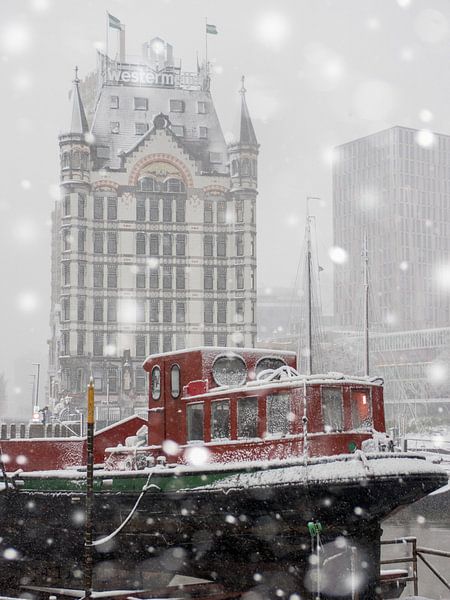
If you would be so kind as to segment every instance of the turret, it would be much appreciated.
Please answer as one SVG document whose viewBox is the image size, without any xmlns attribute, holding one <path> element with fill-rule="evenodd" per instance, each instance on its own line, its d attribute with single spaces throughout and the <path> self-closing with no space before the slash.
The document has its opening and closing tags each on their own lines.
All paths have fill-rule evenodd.
<svg viewBox="0 0 450 600">
<path fill-rule="evenodd" d="M 241 98 L 240 132 L 239 141 L 231 144 L 228 147 L 230 162 L 230 173 L 232 181 L 232 189 L 257 189 L 257 160 L 259 147 L 246 101 L 246 90 L 244 84 L 244 76 L 242 76 L 242 85 L 240 90 Z"/>
<path fill-rule="evenodd" d="M 89 127 L 79 88 L 78 69 L 76 66 L 75 71 L 75 77 L 73 81 L 72 98 L 72 108 L 71 119 L 68 131 L 63 133 L 59 136 L 61 167 L 61 182 L 70 181 L 80 181 L 89 182 L 90 154 L 90 148 L 86 138 L 89 133 Z"/>
</svg>

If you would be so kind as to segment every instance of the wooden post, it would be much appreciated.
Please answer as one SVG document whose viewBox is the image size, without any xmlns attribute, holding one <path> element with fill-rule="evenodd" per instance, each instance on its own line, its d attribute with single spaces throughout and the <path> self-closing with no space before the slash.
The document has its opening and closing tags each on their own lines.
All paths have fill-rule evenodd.
<svg viewBox="0 0 450 600">
<path fill-rule="evenodd" d="M 417 554 L 417 539 L 413 538 L 411 544 L 412 542 L 412 552 L 413 562 L 412 560 L 413 573 L 414 581 L 413 579 L 414 592 L 414 596 L 418 596 L 418 585 Z"/>
<path fill-rule="evenodd" d="M 93 574 L 93 548 L 92 544 L 93 538 L 93 506 L 94 484 L 93 478 L 94 464 L 94 424 L 95 420 L 94 411 L 94 395 L 95 395 L 93 378 L 91 376 L 87 392 L 87 462 L 86 485 L 85 524 L 85 550 L 84 565 L 85 599 L 92 598 Z"/>
</svg>

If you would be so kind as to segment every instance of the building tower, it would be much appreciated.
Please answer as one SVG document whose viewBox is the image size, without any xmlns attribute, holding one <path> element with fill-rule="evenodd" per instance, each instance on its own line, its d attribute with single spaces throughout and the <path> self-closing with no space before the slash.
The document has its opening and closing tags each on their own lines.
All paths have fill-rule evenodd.
<svg viewBox="0 0 450 600">
<path fill-rule="evenodd" d="M 50 387 L 53 404 L 80 409 L 84 404 L 84 390 L 91 373 L 94 377 L 98 402 L 98 421 L 105 422 L 147 408 L 146 379 L 141 365 L 147 355 L 195 346 L 254 346 L 256 338 L 256 249 L 255 204 L 257 191 L 256 164 L 258 145 L 242 88 L 240 142 L 227 148 L 212 99 L 206 66 L 193 73 L 181 71 L 170 44 L 157 37 L 144 44 L 142 57 L 116 62 L 103 55 L 94 78 L 91 74 L 86 80 L 97 92 L 94 106 L 85 106 L 92 120 L 89 128 L 82 100 L 83 86 L 75 76 L 71 131 L 60 136 L 61 160 L 61 201 L 56 203 L 53 216 L 51 341 L 50 346 Z M 93 90 L 86 89 L 88 99 Z"/>
</svg>

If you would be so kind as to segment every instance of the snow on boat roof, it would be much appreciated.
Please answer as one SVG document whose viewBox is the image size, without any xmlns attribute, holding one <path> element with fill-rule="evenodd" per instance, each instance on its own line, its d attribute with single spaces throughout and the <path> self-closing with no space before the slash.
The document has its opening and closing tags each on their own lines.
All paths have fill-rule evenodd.
<svg viewBox="0 0 450 600">
<path fill-rule="evenodd" d="M 199 346 L 195 347 L 192 347 L 171 351 L 149 355 L 145 360 L 144 363 L 151 359 L 184 354 L 199 351 L 211 354 L 219 352 L 226 353 L 231 352 L 239 354 L 252 352 L 263 353 L 269 353 L 275 355 L 281 355 L 296 356 L 296 352 L 292 351 L 287 351 L 263 348 L 243 347 L 213 346 Z"/>
</svg>

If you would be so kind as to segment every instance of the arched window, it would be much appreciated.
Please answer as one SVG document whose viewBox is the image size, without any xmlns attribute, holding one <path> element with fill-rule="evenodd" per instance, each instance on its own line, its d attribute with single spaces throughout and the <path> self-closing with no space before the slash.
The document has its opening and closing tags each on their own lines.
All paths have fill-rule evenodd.
<svg viewBox="0 0 450 600">
<path fill-rule="evenodd" d="M 64 152 L 62 155 L 61 163 L 62 167 L 62 169 L 69 168 L 70 166 L 70 153 L 68 152 Z"/>
<path fill-rule="evenodd" d="M 180 369 L 179 365 L 175 364 L 171 367 L 171 394 L 173 398 L 177 398 L 180 394 L 181 389 L 180 382 Z"/>
<path fill-rule="evenodd" d="M 87 170 L 88 168 L 88 154 L 84 152 L 81 155 L 81 169 L 83 170 Z"/>
<path fill-rule="evenodd" d="M 151 389 L 152 399 L 156 401 L 160 399 L 161 395 L 161 372 L 159 366 L 155 366 L 152 370 L 151 375 Z"/>
<path fill-rule="evenodd" d="M 233 158 L 231 165 L 231 174 L 232 176 L 236 176 L 239 175 L 239 164 L 238 160 L 234 159 Z"/>
<path fill-rule="evenodd" d="M 184 192 L 185 190 L 185 186 L 182 180 L 175 178 L 170 178 L 164 182 L 164 191 L 168 192 L 177 193 Z"/>
<path fill-rule="evenodd" d="M 139 231 L 136 235 L 136 254 L 139 255 L 144 255 L 146 252 L 146 238 L 145 233 Z"/>
<path fill-rule="evenodd" d="M 249 176 L 250 174 L 250 162 L 248 158 L 244 158 L 242 159 L 241 168 L 241 172 L 243 176 Z"/>
<path fill-rule="evenodd" d="M 258 177 L 257 176 L 257 161 L 254 159 L 252 159 L 251 164 L 251 173 L 254 178 Z"/>
<path fill-rule="evenodd" d="M 156 181 L 151 177 L 144 177 L 139 180 L 138 184 L 140 192 L 141 191 L 146 191 L 151 192 L 156 191 Z"/>
<path fill-rule="evenodd" d="M 80 167 L 81 161 L 80 156 L 80 152 L 76 150 L 72 154 L 72 168 L 77 169 L 81 168 Z"/>
</svg>

